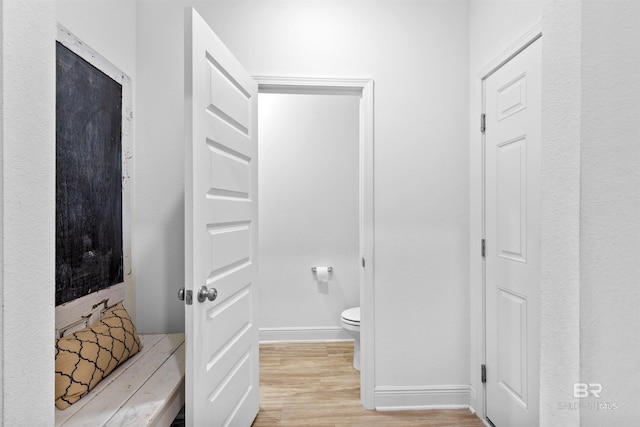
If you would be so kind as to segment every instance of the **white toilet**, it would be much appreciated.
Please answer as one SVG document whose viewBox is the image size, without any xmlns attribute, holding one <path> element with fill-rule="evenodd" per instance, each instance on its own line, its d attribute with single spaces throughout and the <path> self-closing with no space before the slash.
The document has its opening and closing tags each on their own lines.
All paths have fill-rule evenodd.
<svg viewBox="0 0 640 427">
<path fill-rule="evenodd" d="M 341 314 L 341 325 L 347 332 L 350 335 L 354 338 L 354 348 L 353 365 L 356 370 L 360 371 L 360 307 L 354 307 L 344 310 Z"/>
</svg>

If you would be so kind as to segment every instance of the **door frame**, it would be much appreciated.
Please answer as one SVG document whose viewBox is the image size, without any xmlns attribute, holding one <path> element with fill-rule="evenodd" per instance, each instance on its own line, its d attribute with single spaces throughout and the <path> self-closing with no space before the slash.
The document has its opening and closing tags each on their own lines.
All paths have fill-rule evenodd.
<svg viewBox="0 0 640 427">
<path fill-rule="evenodd" d="M 269 76 L 252 76 L 258 84 L 258 93 L 295 94 L 335 94 L 360 96 L 359 145 L 359 225 L 360 254 L 365 261 L 365 267 L 360 269 L 360 284 L 361 329 L 360 333 L 361 347 L 361 360 L 360 383 L 361 404 L 366 409 L 374 409 L 375 368 L 374 339 L 374 300 L 374 179 L 374 83 L 372 79 L 362 78 L 320 78 Z"/>
<path fill-rule="evenodd" d="M 485 135 L 476 124 L 480 124 L 480 120 L 475 121 L 476 117 L 471 117 L 472 129 L 472 135 L 470 139 L 470 199 L 471 218 L 470 231 L 470 286 L 471 314 L 470 341 L 471 349 L 470 372 L 471 396 L 470 407 L 479 415 L 481 419 L 486 420 L 486 384 L 481 382 L 481 366 L 486 363 L 486 280 L 485 259 L 482 254 L 481 243 L 486 237 L 485 227 L 486 221 L 485 199 L 486 195 L 485 154 L 486 154 Z M 486 101 L 485 84 L 488 77 L 538 39 L 542 37 L 542 22 L 540 21 L 478 71 L 474 77 L 474 87 L 481 91 L 480 115 L 486 113 Z"/>
</svg>

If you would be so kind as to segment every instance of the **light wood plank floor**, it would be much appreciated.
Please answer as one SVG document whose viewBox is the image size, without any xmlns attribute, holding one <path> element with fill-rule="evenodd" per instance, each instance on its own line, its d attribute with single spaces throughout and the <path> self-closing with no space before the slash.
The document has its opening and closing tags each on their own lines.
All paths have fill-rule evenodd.
<svg viewBox="0 0 640 427">
<path fill-rule="evenodd" d="M 278 426 L 351 427 L 373 427 L 377 426 L 392 427 L 483 427 L 481 420 L 466 409 L 458 410 L 440 410 L 385 412 L 367 411 L 362 408 L 359 398 L 359 372 L 352 367 L 353 342 L 343 343 L 306 343 L 260 344 L 260 411 L 252 427 Z"/>
</svg>

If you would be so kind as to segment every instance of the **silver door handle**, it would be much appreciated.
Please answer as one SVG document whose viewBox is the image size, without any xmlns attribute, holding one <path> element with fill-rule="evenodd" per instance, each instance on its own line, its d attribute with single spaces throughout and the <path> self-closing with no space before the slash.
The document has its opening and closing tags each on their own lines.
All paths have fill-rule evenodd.
<svg viewBox="0 0 640 427">
<path fill-rule="evenodd" d="M 179 288 L 178 297 L 180 301 L 184 301 L 185 299 L 185 288 L 183 287 Z"/>
<path fill-rule="evenodd" d="M 207 287 L 203 285 L 198 291 L 197 298 L 200 303 L 204 302 L 207 298 L 210 301 L 214 301 L 217 297 L 217 289 L 213 288 L 208 289 Z"/>
</svg>

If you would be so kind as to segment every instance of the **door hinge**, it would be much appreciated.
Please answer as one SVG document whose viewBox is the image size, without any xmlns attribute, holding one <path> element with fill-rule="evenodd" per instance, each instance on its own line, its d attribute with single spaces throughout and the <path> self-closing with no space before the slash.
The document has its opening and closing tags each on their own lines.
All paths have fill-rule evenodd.
<svg viewBox="0 0 640 427">
<path fill-rule="evenodd" d="M 363 269 L 365 266 L 365 259 L 364 256 L 361 260 L 362 264 Z"/>
<path fill-rule="evenodd" d="M 486 130 L 486 115 L 487 114 L 483 113 L 481 115 L 481 124 L 480 129 L 482 134 L 483 133 L 484 134 Z"/>
<path fill-rule="evenodd" d="M 481 381 L 482 383 L 486 383 L 486 364 L 482 364 L 481 367 Z"/>
<path fill-rule="evenodd" d="M 481 242 L 481 254 L 484 259 L 486 256 L 486 243 L 485 239 L 482 239 Z"/>
</svg>

